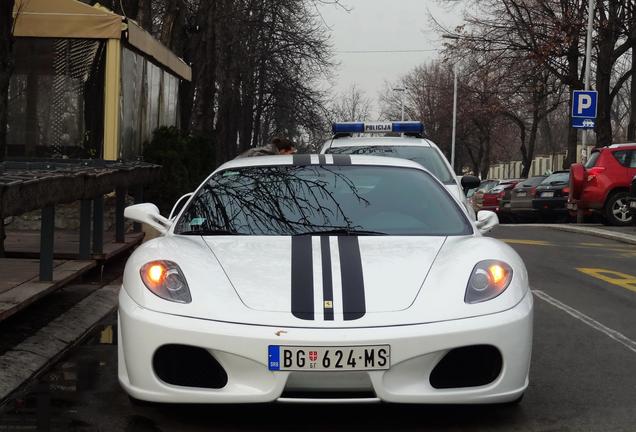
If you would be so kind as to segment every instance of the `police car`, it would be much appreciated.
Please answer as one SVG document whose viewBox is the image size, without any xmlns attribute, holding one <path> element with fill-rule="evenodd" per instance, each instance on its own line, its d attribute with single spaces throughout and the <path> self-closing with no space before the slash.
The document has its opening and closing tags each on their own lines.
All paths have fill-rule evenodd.
<svg viewBox="0 0 636 432">
<path fill-rule="evenodd" d="M 527 386 L 531 351 L 533 304 L 526 269 L 519 255 L 505 243 L 481 235 L 499 222 L 493 212 L 479 212 L 477 221 L 470 218 L 439 180 L 419 164 L 405 159 L 341 154 L 295 155 L 236 159 L 223 165 L 206 179 L 174 218 L 164 218 L 153 204 L 141 204 L 125 208 L 127 218 L 154 226 L 162 235 L 139 246 L 126 263 L 119 299 L 119 382 L 134 400 L 177 403 L 336 402 L 460 403 L 505 403 L 519 400 Z"/>
<path fill-rule="evenodd" d="M 427 169 L 437 177 L 454 197 L 459 200 L 470 217 L 475 218 L 475 213 L 466 196 L 467 191 L 479 186 L 480 182 L 477 177 L 471 176 L 458 177 L 454 175 L 453 168 L 436 144 L 430 140 L 423 137 L 424 131 L 424 126 L 421 122 L 405 121 L 401 122 L 348 122 L 336 123 L 332 125 L 333 137 L 324 144 L 320 152 L 324 154 L 361 154 L 403 158 L 415 161 Z M 399 133 L 403 136 L 392 137 L 382 136 L 353 136 L 363 134 L 385 134 L 387 133 Z"/>
</svg>

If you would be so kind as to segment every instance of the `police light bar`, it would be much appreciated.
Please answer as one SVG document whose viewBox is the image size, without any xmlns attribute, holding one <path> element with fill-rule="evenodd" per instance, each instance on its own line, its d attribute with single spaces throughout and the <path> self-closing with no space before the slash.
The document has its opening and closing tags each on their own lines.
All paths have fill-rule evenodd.
<svg viewBox="0 0 636 432">
<path fill-rule="evenodd" d="M 363 133 L 389 133 L 422 134 L 424 133 L 424 127 L 423 123 L 414 121 L 406 121 L 402 122 L 349 122 L 333 123 L 332 130 L 334 134 Z"/>
</svg>

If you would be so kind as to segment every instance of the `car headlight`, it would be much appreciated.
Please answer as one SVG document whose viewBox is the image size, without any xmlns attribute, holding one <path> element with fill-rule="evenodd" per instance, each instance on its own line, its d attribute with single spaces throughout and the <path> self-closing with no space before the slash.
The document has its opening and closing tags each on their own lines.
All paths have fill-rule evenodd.
<svg viewBox="0 0 636 432">
<path fill-rule="evenodd" d="M 512 279 L 512 268 L 506 263 L 496 260 L 485 260 L 478 263 L 474 268 L 469 279 L 465 295 L 465 302 L 471 304 L 487 301 L 496 297 L 502 293 L 508 286 Z"/>
<path fill-rule="evenodd" d="M 166 300 L 181 303 L 190 303 L 192 299 L 186 280 L 181 270 L 177 264 L 171 261 L 162 260 L 148 262 L 140 268 L 140 272 L 141 278 L 146 287 L 154 294 Z"/>
</svg>

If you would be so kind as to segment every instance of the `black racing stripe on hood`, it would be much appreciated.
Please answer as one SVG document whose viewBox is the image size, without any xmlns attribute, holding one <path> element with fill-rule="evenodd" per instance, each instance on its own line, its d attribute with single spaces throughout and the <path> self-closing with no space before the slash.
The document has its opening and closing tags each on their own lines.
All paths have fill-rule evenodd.
<svg viewBox="0 0 636 432">
<path fill-rule="evenodd" d="M 296 166 L 302 166 L 311 165 L 311 155 L 307 154 L 297 154 L 293 155 L 293 165 Z"/>
<path fill-rule="evenodd" d="M 313 274 L 312 241 L 311 236 L 292 236 L 291 261 L 291 306 L 292 314 L 299 319 L 308 320 L 314 320 L 314 297 Z"/>
<path fill-rule="evenodd" d="M 334 165 L 338 166 L 342 166 L 351 165 L 351 156 L 349 155 L 337 154 L 333 154 Z"/>
<path fill-rule="evenodd" d="M 358 237 L 354 236 L 348 236 L 344 237 L 338 237 L 338 241 L 340 261 L 340 267 L 342 286 L 343 315 L 345 321 L 357 320 L 363 317 L 366 313 L 366 308 L 364 284 L 361 257 Z"/>
<path fill-rule="evenodd" d="M 332 265 L 331 260 L 331 256 L 330 241 L 328 236 L 321 236 L 320 240 L 321 244 L 321 252 L 323 291 L 323 301 L 324 319 L 327 321 L 334 321 L 333 296 Z"/>
</svg>

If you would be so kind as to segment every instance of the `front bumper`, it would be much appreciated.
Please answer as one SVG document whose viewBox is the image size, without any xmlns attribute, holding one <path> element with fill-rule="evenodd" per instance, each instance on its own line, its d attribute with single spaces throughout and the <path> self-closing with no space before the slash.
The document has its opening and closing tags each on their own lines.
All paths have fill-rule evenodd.
<svg viewBox="0 0 636 432">
<path fill-rule="evenodd" d="M 494 403 L 511 401 L 520 396 L 527 387 L 532 343 L 533 299 L 529 291 L 520 303 L 513 308 L 500 313 L 458 320 L 406 326 L 348 329 L 285 329 L 218 322 L 159 313 L 140 308 L 122 288 L 120 295 L 118 335 L 119 381 L 128 394 L 138 399 L 171 403 L 253 403 L 278 401 L 286 390 L 301 390 L 372 391 L 380 401 L 401 403 Z M 267 368 L 267 345 L 294 345 L 317 346 L 370 345 L 391 344 L 391 369 L 384 371 L 348 372 L 273 372 Z M 164 383 L 155 374 L 152 366 L 154 352 L 164 344 L 180 344 L 206 348 L 228 373 L 227 386 L 217 390 L 176 386 Z M 500 374 L 492 383 L 479 387 L 447 389 L 434 389 L 429 382 L 429 374 L 442 357 L 452 348 L 478 344 L 493 345 L 501 352 L 503 364 Z"/>
</svg>

